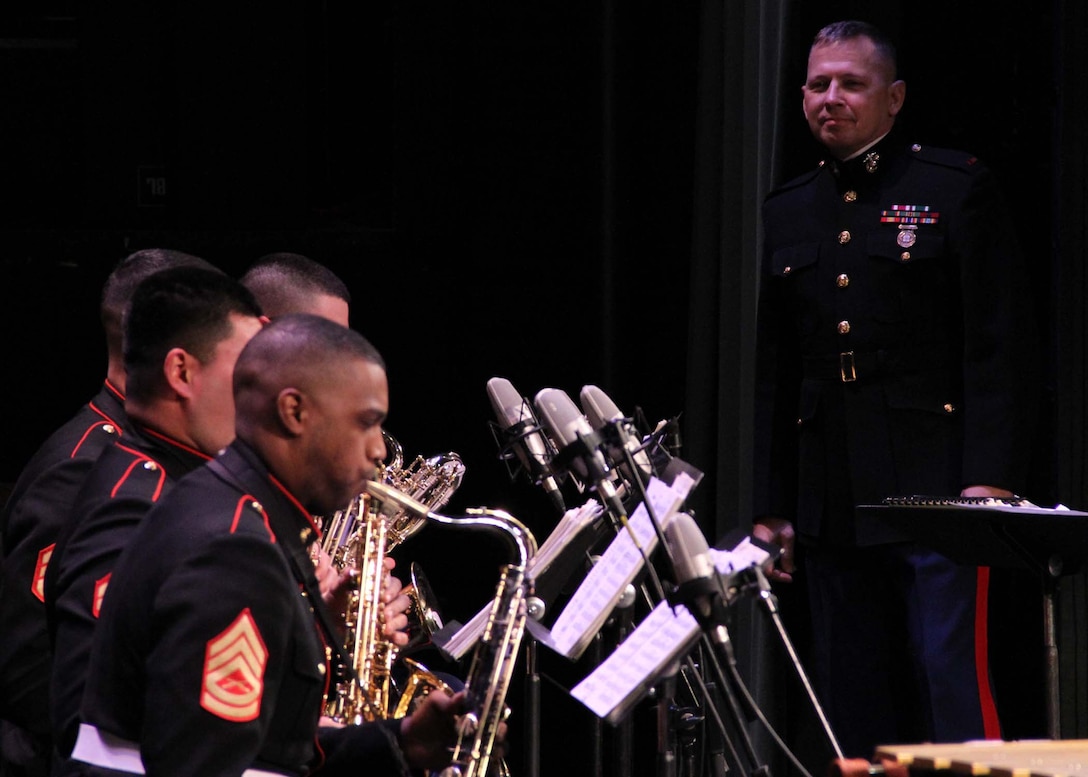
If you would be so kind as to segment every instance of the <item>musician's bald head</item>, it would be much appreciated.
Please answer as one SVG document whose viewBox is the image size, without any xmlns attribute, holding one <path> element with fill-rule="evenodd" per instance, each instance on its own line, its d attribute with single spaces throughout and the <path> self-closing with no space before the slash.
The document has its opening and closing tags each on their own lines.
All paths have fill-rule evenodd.
<svg viewBox="0 0 1088 777">
<path fill-rule="evenodd" d="M 383 360 L 377 350 L 361 334 L 319 316 L 293 313 L 273 320 L 251 340 L 240 355 L 234 373 L 234 389 L 238 437 L 254 447 L 276 477 L 315 514 L 326 514 L 343 507 L 360 491 L 386 453 L 380 426 L 388 411 L 388 389 Z"/>
</svg>

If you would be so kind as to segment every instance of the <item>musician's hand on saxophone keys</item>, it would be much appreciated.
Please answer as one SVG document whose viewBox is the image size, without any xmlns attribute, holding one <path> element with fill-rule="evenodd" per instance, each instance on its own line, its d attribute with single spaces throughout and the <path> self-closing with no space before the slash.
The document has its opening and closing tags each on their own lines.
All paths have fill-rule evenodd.
<svg viewBox="0 0 1088 777">
<path fill-rule="evenodd" d="M 402 647 L 408 644 L 409 640 L 408 628 L 409 620 L 408 612 L 412 604 L 408 591 L 397 577 L 390 574 L 395 565 L 395 560 L 386 556 L 383 560 L 387 572 L 383 575 L 383 583 L 381 596 L 384 607 L 382 628 L 384 636 L 398 646 Z"/>
<path fill-rule="evenodd" d="M 315 567 L 315 574 L 323 600 L 333 612 L 342 612 L 347 597 L 350 593 L 352 587 L 349 583 L 353 578 L 352 568 L 339 569 L 331 557 L 320 545 L 316 544 L 311 554 Z"/>
<path fill-rule="evenodd" d="M 399 737 L 401 747 L 410 766 L 425 769 L 440 769 L 450 764 L 452 749 L 457 741 L 459 721 L 465 710 L 465 692 L 461 691 L 452 696 L 442 693 L 429 693 L 413 713 L 402 720 Z"/>
</svg>

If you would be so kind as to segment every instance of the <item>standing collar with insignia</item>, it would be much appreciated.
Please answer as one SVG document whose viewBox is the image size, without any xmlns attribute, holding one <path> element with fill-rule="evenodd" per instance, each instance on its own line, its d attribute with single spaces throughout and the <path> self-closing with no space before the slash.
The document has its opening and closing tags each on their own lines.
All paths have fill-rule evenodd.
<svg viewBox="0 0 1088 777">
<path fill-rule="evenodd" d="M 894 130 L 864 152 L 846 161 L 842 161 L 829 156 L 821 162 L 821 166 L 831 171 L 842 184 L 848 184 L 852 187 L 864 186 L 867 181 L 876 181 L 880 173 L 886 169 L 889 161 L 901 151 L 901 144 Z"/>
</svg>

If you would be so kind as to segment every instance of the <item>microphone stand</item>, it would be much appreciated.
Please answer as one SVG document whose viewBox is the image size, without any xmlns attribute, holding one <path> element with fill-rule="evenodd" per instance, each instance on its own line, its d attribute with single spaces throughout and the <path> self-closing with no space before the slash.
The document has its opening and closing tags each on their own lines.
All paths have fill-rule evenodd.
<svg viewBox="0 0 1088 777">
<path fill-rule="evenodd" d="M 683 603 L 702 628 L 702 641 L 707 650 L 707 657 L 726 700 L 746 757 L 752 768 L 751 774 L 769 777 L 770 771 L 768 766 L 760 762 L 746 725 L 746 720 L 732 687 L 732 681 L 736 681 L 735 670 L 736 662 L 731 640 L 726 627 L 726 602 L 719 576 L 716 570 L 711 577 L 696 578 L 679 585 L 666 599 L 671 606 Z M 713 699 L 703 685 L 708 706 L 713 705 Z M 731 671 L 728 676 L 722 669 L 723 663 L 729 666 Z"/>
<path fill-rule="evenodd" d="M 505 428 L 492 421 L 488 422 L 492 435 L 499 450 L 498 457 L 506 466 L 511 482 L 516 481 L 519 471 L 524 472 L 528 480 L 542 486 L 544 477 L 532 471 L 520 461 L 515 446 L 522 443 L 532 435 L 540 433 L 549 455 L 554 455 L 550 440 L 543 434 L 539 425 L 533 422 L 529 417 Z M 549 500 L 560 516 L 567 511 L 562 495 L 558 490 L 544 489 Z M 550 475 L 557 478 L 559 475 Z M 527 412 L 532 413 L 530 408 Z"/>
<path fill-rule="evenodd" d="M 770 775 L 768 767 L 759 765 L 755 748 L 747 732 L 743 715 L 736 698 L 716 656 L 715 649 L 719 641 L 730 664 L 735 666 L 731 644 L 725 626 L 725 603 L 723 595 L 714 595 L 712 613 L 715 622 L 713 631 L 719 640 L 711 639 L 707 624 L 700 623 L 704 630 L 702 639 L 708 661 L 714 668 L 720 685 L 729 703 L 735 724 L 754 775 Z M 666 678 L 665 690 L 658 702 L 659 748 L 659 766 L 665 773 L 661 777 L 674 777 L 668 772 L 675 768 L 675 745 L 678 740 L 676 715 L 672 714 L 672 697 L 675 691 L 675 672 L 670 678 Z M 613 443 L 619 442 L 618 447 L 623 451 L 625 462 L 632 475 L 640 498 L 645 507 L 660 544 L 668 552 L 668 545 L 660 522 L 649 499 L 632 451 L 623 443 L 622 420 L 616 420 L 605 426 Z M 723 742 L 728 744 L 738 768 L 742 762 L 727 732 L 714 698 L 700 676 L 689 655 L 685 660 L 685 665 L 700 687 L 705 707 L 711 712 Z M 645 562 L 653 580 L 660 601 L 667 600 L 670 604 L 685 603 L 694 614 L 698 609 L 692 600 L 675 602 L 671 596 L 667 597 L 652 565 L 647 558 Z M 720 594 L 721 586 L 715 571 L 715 581 L 693 581 L 686 586 L 701 582 Z M 664 724 L 670 728 L 666 736 L 660 730 Z"/>
<path fill-rule="evenodd" d="M 791 641 L 787 633 L 779 612 L 777 598 L 773 593 L 769 582 L 761 567 L 755 566 L 751 568 L 755 576 L 759 599 L 765 606 L 794 668 L 816 714 L 826 737 L 836 756 L 840 760 L 844 758 L 844 754 Z"/>
</svg>

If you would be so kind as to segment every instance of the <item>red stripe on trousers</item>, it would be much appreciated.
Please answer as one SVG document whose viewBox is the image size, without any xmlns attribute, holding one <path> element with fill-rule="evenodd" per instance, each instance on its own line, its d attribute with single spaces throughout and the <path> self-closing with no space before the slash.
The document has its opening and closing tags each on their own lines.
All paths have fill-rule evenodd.
<svg viewBox="0 0 1088 777">
<path fill-rule="evenodd" d="M 1001 739 L 1000 725 L 996 707 L 991 690 L 988 657 L 988 593 L 990 573 L 989 567 L 979 567 L 977 573 L 975 635 L 975 653 L 976 673 L 985 739 Z"/>
</svg>

